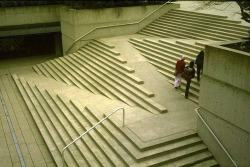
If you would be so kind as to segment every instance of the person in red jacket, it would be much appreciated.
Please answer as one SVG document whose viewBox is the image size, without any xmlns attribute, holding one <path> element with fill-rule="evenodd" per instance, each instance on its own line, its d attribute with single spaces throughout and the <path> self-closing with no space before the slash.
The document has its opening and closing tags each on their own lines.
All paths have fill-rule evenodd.
<svg viewBox="0 0 250 167">
<path fill-rule="evenodd" d="M 175 81 L 174 86 L 176 90 L 178 86 L 179 88 L 181 85 L 181 75 L 184 71 L 185 66 L 185 62 L 184 59 L 185 61 L 185 56 L 182 56 L 180 61 L 179 59 L 176 64 L 176 69 L 177 75 L 175 77 Z"/>
</svg>

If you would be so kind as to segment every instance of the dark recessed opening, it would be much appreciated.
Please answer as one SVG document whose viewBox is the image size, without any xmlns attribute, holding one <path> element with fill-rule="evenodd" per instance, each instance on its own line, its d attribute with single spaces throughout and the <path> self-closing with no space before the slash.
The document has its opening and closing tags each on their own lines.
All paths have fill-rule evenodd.
<svg viewBox="0 0 250 167">
<path fill-rule="evenodd" d="M 55 54 L 57 53 L 59 48 L 60 52 L 62 50 L 61 41 L 61 34 L 59 33 L 51 33 L 47 34 L 42 34 L 28 35 L 20 36 L 6 37 L 0 38 L 0 59 L 18 58 L 23 57 L 35 56 L 39 56 L 43 55 L 44 56 L 48 55 Z"/>
</svg>

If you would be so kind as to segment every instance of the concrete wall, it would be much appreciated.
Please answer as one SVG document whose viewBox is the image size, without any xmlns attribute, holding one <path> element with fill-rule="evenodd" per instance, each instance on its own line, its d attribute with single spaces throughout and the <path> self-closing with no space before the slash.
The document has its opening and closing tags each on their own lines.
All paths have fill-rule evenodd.
<svg viewBox="0 0 250 167">
<path fill-rule="evenodd" d="M 54 5 L 52 6 L 36 6 L 16 7 L 4 8 L 0 8 L 0 36 L 10 36 L 21 35 L 30 34 L 55 32 L 61 31 L 58 27 L 60 28 L 60 26 L 51 26 L 49 27 L 43 24 L 59 23 L 60 21 L 60 6 L 56 6 Z M 31 25 L 36 25 L 36 28 L 29 28 L 33 26 Z M 40 24 L 40 28 L 39 26 L 38 24 Z"/>
<path fill-rule="evenodd" d="M 239 166 L 250 166 L 250 161 L 249 157 L 250 153 L 250 89 L 250 54 L 221 46 L 215 45 L 206 45 L 205 50 L 204 73 L 202 76 L 199 103 L 201 108 L 200 112 L 211 128 Z M 232 164 L 225 154 L 213 138 L 208 130 L 198 118 L 198 126 L 197 124 L 198 133 L 204 141 L 219 163 L 223 166 L 232 166 Z M 219 44 L 221 45 L 225 44 L 225 42 Z"/>
<path fill-rule="evenodd" d="M 55 22 L 59 22 L 60 20 L 60 6 L 27 6 L 25 7 L 18 7 L 4 8 L 0 8 L 0 26 L 7 26 L 16 25 L 31 24 L 44 23 Z"/>
<path fill-rule="evenodd" d="M 98 9 L 94 9 L 76 10 L 65 8 L 61 9 L 61 25 L 63 45 L 63 49 L 64 53 L 69 48 L 73 41 L 85 34 L 94 28 L 101 26 L 106 26 L 137 22 L 150 13 L 156 9 L 160 7 L 160 5 L 153 5 L 151 6 L 125 7 L 114 8 Z M 123 26 L 107 28 L 104 28 L 96 30 L 84 37 L 84 41 L 77 43 L 74 48 L 71 49 L 71 52 L 77 49 L 81 46 L 87 43 L 86 41 L 92 39 L 106 37 L 122 35 L 132 34 L 137 32 L 145 26 L 161 16 L 170 10 L 175 8 L 179 8 L 179 4 L 167 4 L 162 8 L 139 24 Z"/>
</svg>

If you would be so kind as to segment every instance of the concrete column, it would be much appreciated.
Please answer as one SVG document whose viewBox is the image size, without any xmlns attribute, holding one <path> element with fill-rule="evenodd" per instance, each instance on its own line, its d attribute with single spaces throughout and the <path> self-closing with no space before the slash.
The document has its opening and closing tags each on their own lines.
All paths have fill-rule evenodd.
<svg viewBox="0 0 250 167">
<path fill-rule="evenodd" d="M 54 37 L 55 41 L 54 39 L 55 43 L 55 55 L 60 56 L 62 56 L 62 45 L 61 34 L 56 33 Z"/>
</svg>

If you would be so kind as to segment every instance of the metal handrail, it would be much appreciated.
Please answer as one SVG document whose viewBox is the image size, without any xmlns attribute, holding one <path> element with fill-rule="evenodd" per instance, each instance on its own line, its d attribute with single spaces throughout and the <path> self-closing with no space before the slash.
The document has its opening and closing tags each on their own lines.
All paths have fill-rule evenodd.
<svg viewBox="0 0 250 167">
<path fill-rule="evenodd" d="M 93 126 L 85 132 L 70 143 L 66 146 L 64 147 L 61 153 L 62 154 L 63 162 L 63 167 L 65 163 L 64 156 L 64 152 L 68 147 L 74 143 L 79 139 L 82 137 L 97 126 L 98 125 L 108 118 L 109 117 L 115 113 L 119 110 L 122 109 L 123 111 L 123 128 L 125 125 L 125 109 L 123 107 L 119 107 L 121 108 L 118 108 L 112 112 L 107 116 Z"/>
<path fill-rule="evenodd" d="M 195 109 L 196 112 L 202 121 L 205 125 L 216 140 L 220 146 L 221 146 L 223 150 L 232 162 L 233 163 L 235 167 L 239 167 L 238 166 L 230 155 L 227 151 L 223 145 L 216 136 L 208 125 L 202 117 L 198 111 L 198 109 L 201 107 L 199 107 Z"/>
<path fill-rule="evenodd" d="M 136 22 L 130 23 L 120 24 L 105 26 L 96 27 L 86 33 L 77 39 L 75 40 L 74 41 L 71 45 L 67 50 L 65 53 L 67 54 L 69 50 L 73 47 L 73 45 L 84 37 L 86 36 L 97 29 L 106 28 L 115 27 L 119 26 L 132 25 L 137 24 L 141 22 L 154 13 L 164 6 L 168 3 L 171 3 L 171 0 L 169 0 L 169 1 L 165 3 L 155 10 L 150 13 L 140 20 Z"/>
</svg>

